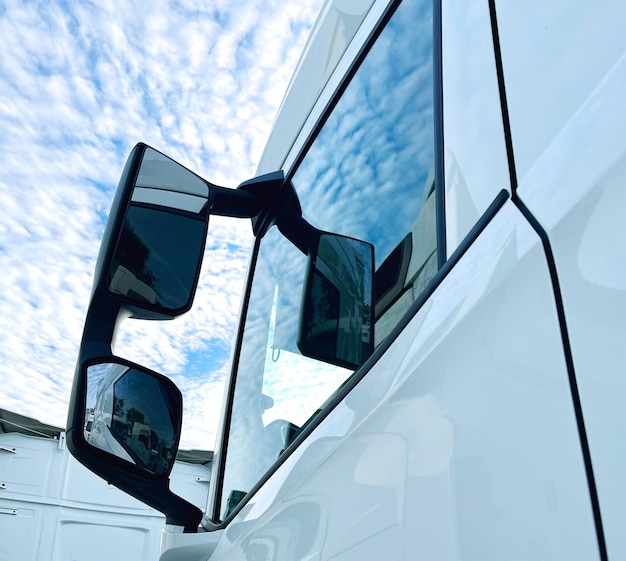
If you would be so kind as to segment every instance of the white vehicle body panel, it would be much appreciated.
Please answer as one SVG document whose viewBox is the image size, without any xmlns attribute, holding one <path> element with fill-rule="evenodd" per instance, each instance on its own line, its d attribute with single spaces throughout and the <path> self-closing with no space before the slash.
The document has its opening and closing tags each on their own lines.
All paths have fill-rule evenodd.
<svg viewBox="0 0 626 561">
<path fill-rule="evenodd" d="M 626 419 L 623 405 L 626 398 L 626 379 L 623 374 L 626 361 L 626 277 L 624 267 L 626 260 L 626 228 L 623 223 L 626 206 L 626 148 L 624 142 L 624 124 L 626 120 L 626 60 L 623 56 L 611 70 L 529 172 L 520 185 L 521 197 L 546 229 L 551 242 L 562 292 L 578 385 L 598 491 L 609 555 L 619 558 L 626 555 L 626 537 L 623 530 L 623 521 L 626 516 L 626 483 L 624 479 Z"/>
<path fill-rule="evenodd" d="M 370 373 L 271 477 L 225 531 L 211 559 L 246 559 L 257 544 L 269 551 L 267 559 L 396 559 L 507 558 L 513 546 L 519 559 L 546 555 L 556 558 L 591 559 L 598 555 L 592 516 L 555 314 L 545 279 L 548 274 L 537 237 L 509 202 L 416 316 Z"/>
</svg>

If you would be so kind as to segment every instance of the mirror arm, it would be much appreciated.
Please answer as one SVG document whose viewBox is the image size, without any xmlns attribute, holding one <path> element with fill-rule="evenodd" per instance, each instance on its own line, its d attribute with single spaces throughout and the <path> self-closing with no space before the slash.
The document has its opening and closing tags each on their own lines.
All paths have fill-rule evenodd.
<svg viewBox="0 0 626 561">
<path fill-rule="evenodd" d="M 309 254 L 312 248 L 316 248 L 319 242 L 319 239 L 322 232 L 309 223 L 302 215 L 302 209 L 296 192 L 290 180 L 284 186 L 278 199 L 281 204 L 275 205 L 274 220 L 280 232 L 305 255 Z"/>
<path fill-rule="evenodd" d="M 278 171 L 256 177 L 241 184 L 235 189 L 221 187 L 210 184 L 208 207 L 209 214 L 239 218 L 253 218 L 253 229 L 262 221 L 262 217 L 267 214 L 267 207 L 274 199 L 284 181 L 284 175 L 282 171 Z"/>
<path fill-rule="evenodd" d="M 300 215 L 287 213 L 277 220 L 277 226 L 280 232 L 305 255 L 309 254 L 312 248 L 317 246 L 321 232 Z"/>
<path fill-rule="evenodd" d="M 252 192 L 240 189 L 232 189 L 210 185 L 209 194 L 208 211 L 210 215 L 215 215 L 232 217 L 237 218 L 251 218 L 259 214 L 261 207 L 260 201 L 256 194 Z"/>
<path fill-rule="evenodd" d="M 303 218 L 301 206 L 291 180 L 286 182 L 282 170 L 257 177 L 243 183 L 235 190 L 211 186 L 209 198 L 210 214 L 215 214 L 252 219 L 253 234 L 257 237 L 263 236 L 267 230 L 272 224 L 276 224 L 282 234 L 286 237 L 304 254 L 308 255 L 310 248 L 316 246 L 321 232 L 314 227 Z"/>
</svg>

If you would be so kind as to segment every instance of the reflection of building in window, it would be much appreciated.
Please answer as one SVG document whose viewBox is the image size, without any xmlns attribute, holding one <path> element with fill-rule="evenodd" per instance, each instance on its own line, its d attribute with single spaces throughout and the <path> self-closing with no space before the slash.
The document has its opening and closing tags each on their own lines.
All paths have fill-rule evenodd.
<svg viewBox="0 0 626 561">
<path fill-rule="evenodd" d="M 423 201 L 418 214 L 412 225 L 411 230 L 388 256 L 378 269 L 375 276 L 375 344 L 377 345 L 385 339 L 437 272 L 435 193 L 434 184 L 434 171 L 432 167 L 424 188 Z"/>
</svg>

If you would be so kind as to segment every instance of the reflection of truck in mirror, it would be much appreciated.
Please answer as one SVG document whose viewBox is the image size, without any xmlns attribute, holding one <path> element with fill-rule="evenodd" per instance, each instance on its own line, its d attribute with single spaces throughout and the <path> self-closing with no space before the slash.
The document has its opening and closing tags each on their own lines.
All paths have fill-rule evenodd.
<svg viewBox="0 0 626 561">
<path fill-rule="evenodd" d="M 135 462 L 114 435 L 121 424 L 125 425 L 125 421 L 116 410 L 114 392 L 114 384 L 129 368 L 116 364 L 102 372 L 94 384 L 96 388 L 95 403 L 87 403 L 88 409 L 93 412 L 88 414 L 85 429 L 85 437 L 90 444 L 124 458 L 131 462 Z"/>
<path fill-rule="evenodd" d="M 626 207 L 626 56 L 623 2 L 588 3 L 421 0 L 326 1 L 281 106 L 255 177 L 233 190 L 215 186 L 141 143 L 133 150 L 118 189 L 103 240 L 75 378 L 68 424 L 68 446 L 81 462 L 125 491 L 166 514 L 161 559 L 476 559 L 533 558 L 601 559 L 626 557 L 624 464 L 626 460 L 626 425 L 621 412 L 626 395 L 626 318 L 626 227 L 621 215 Z M 162 377 L 112 356 L 116 323 L 124 318 L 170 320 L 192 307 L 210 215 L 250 219 L 255 239 L 225 396 L 207 505 L 199 510 L 168 490 L 169 464 L 158 471 L 91 444 L 88 374 L 97 365 L 123 363 L 154 382 L 151 404 L 170 414 L 169 444 L 176 450 L 182 411 L 175 392 Z M 136 269 L 163 298 L 116 289 L 113 265 L 129 252 L 121 232 L 130 222 L 140 224 L 145 258 Z M 162 235 L 163 219 L 185 235 Z"/>
</svg>

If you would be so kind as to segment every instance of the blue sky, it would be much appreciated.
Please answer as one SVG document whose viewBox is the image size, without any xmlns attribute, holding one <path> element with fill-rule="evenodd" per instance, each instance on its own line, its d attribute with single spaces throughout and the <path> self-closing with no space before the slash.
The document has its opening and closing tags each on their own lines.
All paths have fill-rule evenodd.
<svg viewBox="0 0 626 561">
<path fill-rule="evenodd" d="M 152 145 L 216 184 L 234 186 L 253 176 L 277 109 L 323 0 L 307 0 L 284 2 L 269 0 L 158 1 L 147 4 L 118 0 L 106 2 L 5 0 L 0 9 L 0 183 L 0 406 L 57 425 L 65 425 L 70 388 L 100 240 L 113 193 L 129 151 L 138 140 Z M 171 376 L 181 388 L 186 400 L 184 446 L 212 447 L 251 239 L 249 222 L 212 218 L 203 272 L 194 309 L 178 321 L 165 323 L 126 321 L 119 335 L 116 353 Z"/>
</svg>

